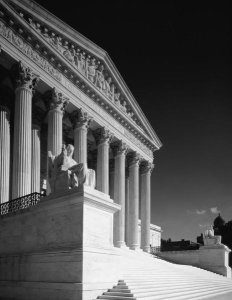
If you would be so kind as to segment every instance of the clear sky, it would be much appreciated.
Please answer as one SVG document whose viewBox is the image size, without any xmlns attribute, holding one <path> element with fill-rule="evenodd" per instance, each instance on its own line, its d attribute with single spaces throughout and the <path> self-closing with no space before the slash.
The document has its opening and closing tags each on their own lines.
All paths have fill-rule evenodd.
<svg viewBox="0 0 232 300">
<path fill-rule="evenodd" d="M 215 5 L 200 6 L 193 2 L 180 6 L 173 3 L 160 5 L 152 4 L 147 1 L 140 2 L 130 1 L 79 1 L 69 0 L 52 2 L 54 1 L 37 0 L 48 10 L 107 51 L 125 80 L 163 144 L 162 149 L 155 153 L 155 168 L 152 175 L 152 223 L 162 226 L 164 238 L 195 240 L 196 236 L 205 230 L 205 225 L 212 223 L 219 210 L 226 221 L 232 220 L 232 138 L 231 134 L 232 124 L 232 89 L 231 78 L 232 64 L 231 55 L 232 45 L 231 41 L 232 34 L 230 8 L 219 2 Z"/>
</svg>

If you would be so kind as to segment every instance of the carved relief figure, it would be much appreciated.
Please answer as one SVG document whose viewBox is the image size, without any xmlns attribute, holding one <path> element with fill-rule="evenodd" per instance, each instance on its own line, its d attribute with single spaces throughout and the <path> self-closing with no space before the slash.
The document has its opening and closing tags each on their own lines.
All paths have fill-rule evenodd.
<svg viewBox="0 0 232 300">
<path fill-rule="evenodd" d="M 111 77 L 108 77 L 106 81 L 105 82 L 105 89 L 104 91 L 109 98 L 113 99 L 114 91 L 114 87 L 112 83 L 111 85 L 112 81 Z"/>
<path fill-rule="evenodd" d="M 69 49 L 69 46 L 67 41 L 66 40 L 63 46 L 64 50 L 63 54 L 67 60 L 68 59 L 71 63 L 74 63 L 74 57 Z"/>
<path fill-rule="evenodd" d="M 118 106 L 120 106 L 120 92 L 116 92 L 118 93 L 114 93 L 114 103 Z"/>
<path fill-rule="evenodd" d="M 103 72 L 104 70 L 104 66 L 102 65 L 100 65 L 99 69 L 96 70 L 96 86 L 101 90 L 105 90 L 105 80 Z"/>
<path fill-rule="evenodd" d="M 123 110 L 126 114 L 127 110 L 126 105 L 127 105 L 126 101 L 124 99 L 121 105 L 122 112 Z"/>
<path fill-rule="evenodd" d="M 95 61 L 97 60 L 94 58 L 92 58 L 90 62 L 89 61 L 87 69 L 88 71 L 88 79 L 93 83 L 95 82 L 96 76 L 96 70 L 98 66 L 97 65 Z"/>
</svg>

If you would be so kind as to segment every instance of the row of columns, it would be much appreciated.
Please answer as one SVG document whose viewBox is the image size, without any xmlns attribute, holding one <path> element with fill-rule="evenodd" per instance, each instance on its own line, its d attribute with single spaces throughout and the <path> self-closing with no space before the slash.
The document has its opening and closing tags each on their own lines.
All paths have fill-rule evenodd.
<svg viewBox="0 0 232 300">
<path fill-rule="evenodd" d="M 112 142 L 112 147 L 114 155 L 114 163 L 115 167 L 113 184 L 114 188 L 113 197 L 115 202 L 121 206 L 121 210 L 116 213 L 114 219 L 114 244 L 118 247 L 123 247 L 127 236 L 127 245 L 132 249 L 137 249 L 139 245 L 138 222 L 139 218 L 139 195 L 141 200 L 141 246 L 144 251 L 149 251 L 150 239 L 150 176 L 152 168 L 152 163 L 142 161 L 140 156 L 134 152 L 129 153 L 129 175 L 128 180 L 125 175 L 126 165 L 126 156 L 129 150 L 126 144 L 122 141 Z M 40 192 L 40 129 L 37 124 L 32 126 L 32 97 L 33 91 L 38 80 L 38 76 L 33 73 L 30 69 L 20 63 L 16 65 L 16 89 L 14 127 L 12 200 L 34 192 Z M 62 134 L 63 113 L 69 100 L 55 89 L 49 91 L 48 98 L 49 107 L 48 118 L 48 151 L 51 151 L 53 155 L 58 155 L 61 151 L 63 139 Z M 0 158 L 1 166 L 0 170 L 1 202 L 8 201 L 9 197 L 10 132 L 9 117 L 9 112 L 6 107 L 0 106 L 0 134 L 1 138 L 0 147 Z M 109 194 L 109 150 L 113 137 L 109 130 L 102 127 L 97 129 L 94 133 L 97 143 L 98 154 L 97 159 L 97 189 L 104 193 Z M 81 109 L 77 109 L 71 116 L 74 126 L 74 159 L 78 162 L 87 163 L 87 132 L 92 119 Z M 139 194 L 139 171 L 141 168 L 141 193 Z M 127 219 L 125 216 L 125 200 L 126 196 L 128 205 L 127 210 Z M 127 234 L 125 231 L 127 227 Z"/>
</svg>

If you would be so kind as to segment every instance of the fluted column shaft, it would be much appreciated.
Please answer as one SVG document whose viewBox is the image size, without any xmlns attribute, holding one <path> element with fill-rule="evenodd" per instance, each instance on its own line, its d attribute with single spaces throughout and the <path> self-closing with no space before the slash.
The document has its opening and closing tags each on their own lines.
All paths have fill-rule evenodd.
<svg viewBox="0 0 232 300">
<path fill-rule="evenodd" d="M 97 189 L 102 192 L 108 194 L 109 194 L 109 144 L 112 138 L 112 135 L 109 131 L 104 128 L 100 128 L 96 131 L 97 139 L 97 146 L 98 151 L 97 158 Z"/>
<path fill-rule="evenodd" d="M 62 128 L 63 112 L 57 109 L 52 109 L 54 110 L 50 110 L 48 114 L 48 151 L 51 151 L 52 155 L 56 156 L 61 153 L 62 146 L 63 140 Z"/>
<path fill-rule="evenodd" d="M 71 119 L 73 120 L 74 126 L 74 158 L 77 163 L 82 163 L 87 164 L 87 137 L 88 129 L 92 120 L 92 118 L 85 112 L 81 109 L 78 109 L 72 113 L 72 115 Z"/>
<path fill-rule="evenodd" d="M 15 65 L 15 72 L 17 87 L 15 92 L 16 96 L 15 101 L 14 132 L 13 159 L 13 171 L 12 194 L 12 199 L 14 199 L 31 193 L 31 140 L 32 134 L 31 130 L 32 126 L 32 93 L 36 83 L 38 80 L 38 76 L 34 75 L 30 68 L 26 67 L 20 62 Z"/>
<path fill-rule="evenodd" d="M 139 248 L 139 234 L 138 230 L 139 210 L 139 168 L 140 158 L 136 153 L 132 158 L 129 164 L 129 225 L 128 231 L 129 247 L 134 250 L 135 250 Z"/>
<path fill-rule="evenodd" d="M 31 192 L 33 193 L 35 192 L 40 193 L 40 161 L 41 157 L 40 152 L 40 128 L 38 125 L 34 125 L 33 123 L 32 128 L 32 167 L 31 186 Z"/>
<path fill-rule="evenodd" d="M 50 107 L 50 109 L 48 113 L 48 151 L 51 151 L 52 155 L 56 156 L 60 154 L 62 149 L 63 137 L 63 128 L 62 123 L 64 111 L 65 108 L 68 103 L 68 99 L 61 93 L 54 88 L 48 93 L 48 100 Z"/>
<path fill-rule="evenodd" d="M 141 247 L 145 252 L 149 252 L 150 250 L 150 233 L 151 205 L 150 192 L 151 194 L 150 186 L 150 182 L 151 172 L 153 168 L 153 164 L 146 162 L 141 168 L 141 194 L 140 192 L 141 198 Z"/>
<path fill-rule="evenodd" d="M 31 193 L 31 127 L 32 97 L 32 93 L 29 89 L 22 87 L 16 89 L 15 107 L 14 130 L 14 139 L 13 162 L 13 183 L 12 198 L 14 199 Z"/>
<path fill-rule="evenodd" d="M 130 170 L 126 169 L 125 187 L 125 237 L 126 245 L 129 246 L 129 171 Z"/>
<path fill-rule="evenodd" d="M 9 201 L 9 188 L 10 168 L 10 127 L 9 112 L 8 108 L 4 106 L 0 106 L 0 203 L 1 203 Z"/>
<path fill-rule="evenodd" d="M 114 215 L 114 244 L 116 247 L 120 247 L 125 246 L 125 157 L 127 150 L 127 148 L 126 144 L 121 141 L 118 141 L 114 146 L 115 163 L 114 186 L 114 201 L 121 206 L 121 210 L 117 211 Z"/>
</svg>

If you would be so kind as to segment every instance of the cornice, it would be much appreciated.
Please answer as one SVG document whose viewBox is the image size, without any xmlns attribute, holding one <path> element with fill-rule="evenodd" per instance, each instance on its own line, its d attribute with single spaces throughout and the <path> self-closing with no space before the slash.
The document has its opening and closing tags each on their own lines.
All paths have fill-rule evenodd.
<svg viewBox="0 0 232 300">
<path fill-rule="evenodd" d="M 117 121 L 123 125 L 130 136 L 133 135 L 140 143 L 144 144 L 144 147 L 148 147 L 151 151 L 155 151 L 161 147 L 161 143 L 154 143 L 148 135 L 133 121 L 119 108 L 113 103 L 100 91 L 87 79 L 74 68 L 61 54 L 55 51 L 54 47 L 41 37 L 41 35 L 33 28 L 21 17 L 14 11 L 11 8 L 7 7 L 7 13 L 10 14 L 7 18 L 7 26 L 11 27 L 13 31 L 17 30 L 17 35 L 24 39 L 27 39 L 27 43 L 30 43 L 32 47 L 44 57 L 47 57 L 44 59 L 50 59 L 50 64 L 54 66 L 54 68 L 59 70 L 59 72 L 62 72 L 65 77 L 75 85 L 90 98 L 102 108 L 114 117 Z M 140 114 L 143 114 L 140 108 Z M 0 3 L 4 2 L 1 0 Z M 3 4 L 6 6 L 6 3 Z"/>
</svg>

